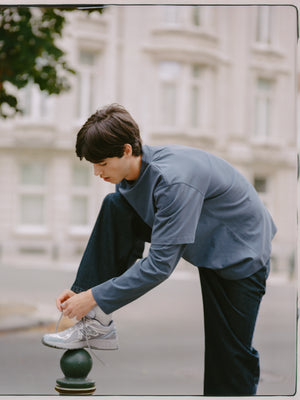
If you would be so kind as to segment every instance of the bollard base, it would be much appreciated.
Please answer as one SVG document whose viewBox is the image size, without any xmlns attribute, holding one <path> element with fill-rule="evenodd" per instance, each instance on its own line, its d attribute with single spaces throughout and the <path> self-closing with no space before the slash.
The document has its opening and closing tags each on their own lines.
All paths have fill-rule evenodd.
<svg viewBox="0 0 300 400">
<path fill-rule="evenodd" d="M 64 395 L 90 395 L 94 393 L 96 389 L 94 381 L 88 379 L 74 378 L 64 377 L 66 378 L 57 379 L 56 381 L 57 385 L 55 386 L 55 390 L 61 394 Z"/>
<path fill-rule="evenodd" d="M 55 389 L 58 393 L 59 392 L 60 395 L 65 395 L 76 396 L 76 395 L 80 396 L 84 396 L 91 395 L 95 392 L 96 388 L 95 386 L 90 388 L 66 388 L 56 384 Z"/>
</svg>

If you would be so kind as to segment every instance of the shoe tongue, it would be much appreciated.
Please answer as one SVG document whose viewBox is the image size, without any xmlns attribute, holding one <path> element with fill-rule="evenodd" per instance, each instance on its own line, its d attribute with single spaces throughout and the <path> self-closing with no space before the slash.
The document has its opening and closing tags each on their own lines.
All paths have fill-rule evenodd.
<svg viewBox="0 0 300 400">
<path fill-rule="evenodd" d="M 90 310 L 86 315 L 86 317 L 91 318 L 95 318 L 96 317 L 96 313 L 94 309 Z"/>
</svg>

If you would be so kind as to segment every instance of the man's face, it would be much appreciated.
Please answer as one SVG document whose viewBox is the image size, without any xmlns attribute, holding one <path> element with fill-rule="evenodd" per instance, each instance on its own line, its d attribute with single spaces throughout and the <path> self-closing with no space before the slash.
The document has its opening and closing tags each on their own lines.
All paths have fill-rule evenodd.
<svg viewBox="0 0 300 400">
<path fill-rule="evenodd" d="M 130 159 L 124 155 L 121 158 L 117 157 L 106 158 L 106 159 L 99 163 L 93 164 L 94 168 L 94 176 L 98 176 L 104 180 L 104 181 L 116 184 L 120 182 L 124 179 L 127 179 L 130 174 Z"/>
</svg>

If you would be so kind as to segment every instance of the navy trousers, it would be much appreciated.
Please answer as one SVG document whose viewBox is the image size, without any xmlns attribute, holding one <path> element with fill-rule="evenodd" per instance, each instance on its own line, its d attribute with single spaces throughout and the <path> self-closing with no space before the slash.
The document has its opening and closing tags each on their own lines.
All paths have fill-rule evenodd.
<svg viewBox="0 0 300 400">
<path fill-rule="evenodd" d="M 206 268 L 199 268 L 203 302 L 205 341 L 204 395 L 211 396 L 238 396 L 255 395 L 259 379 L 259 359 L 258 352 L 252 347 L 252 340 L 261 298 L 265 294 L 266 267 L 247 278 L 238 280 L 225 280 L 213 271 Z M 86 290 L 121 274 L 134 263 L 137 259 L 142 257 L 145 242 L 151 242 L 151 228 L 143 222 L 133 209 L 119 193 L 111 193 L 105 198 L 79 267 L 75 281 L 71 289 L 76 292 Z"/>
</svg>

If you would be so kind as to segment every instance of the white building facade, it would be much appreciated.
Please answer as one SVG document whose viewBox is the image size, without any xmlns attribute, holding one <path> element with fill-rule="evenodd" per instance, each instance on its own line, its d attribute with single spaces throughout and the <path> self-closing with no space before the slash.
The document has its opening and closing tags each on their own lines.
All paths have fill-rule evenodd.
<svg viewBox="0 0 300 400">
<path fill-rule="evenodd" d="M 103 198 L 114 187 L 93 176 L 92 164 L 76 159 L 75 150 L 76 134 L 89 115 L 106 104 L 117 102 L 125 106 L 139 123 L 144 143 L 151 144 L 180 143 L 202 148 L 222 157 L 234 165 L 252 182 L 270 211 L 278 228 L 273 248 L 273 270 L 290 273 L 294 264 L 296 244 L 297 173 L 296 162 L 296 9 L 291 6 L 107 6 L 103 14 L 76 12 L 68 13 L 65 31 L 60 43 L 77 74 L 70 77 L 71 91 L 57 96 L 47 96 L 31 85 L 19 93 L 25 114 L 12 119 L 0 121 L 0 264 L 8 265 L 58 267 L 78 265 Z"/>
</svg>

